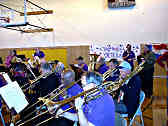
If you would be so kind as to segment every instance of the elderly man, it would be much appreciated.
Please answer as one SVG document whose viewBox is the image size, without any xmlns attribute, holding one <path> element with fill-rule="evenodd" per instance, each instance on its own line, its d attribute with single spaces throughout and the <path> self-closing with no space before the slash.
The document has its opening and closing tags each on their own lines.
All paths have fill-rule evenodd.
<svg viewBox="0 0 168 126">
<path fill-rule="evenodd" d="M 59 87 L 61 88 L 65 88 L 69 87 L 68 89 L 64 91 L 64 93 L 60 94 L 58 98 L 53 101 L 50 101 L 49 104 L 55 106 L 56 109 L 59 106 L 55 104 L 56 101 L 65 100 L 63 99 L 69 98 L 73 96 L 75 96 L 81 92 L 83 91 L 77 83 L 75 83 L 75 73 L 71 70 L 65 70 L 64 74 L 62 76 L 62 80 L 63 84 Z M 66 113 L 60 115 L 58 119 L 58 117 L 56 114 L 56 118 L 46 123 L 48 124 L 45 125 L 52 126 L 56 126 L 54 125 L 61 126 L 73 126 L 74 122 L 74 121 L 78 121 L 77 115 L 76 114 L 76 110 L 74 109 L 72 109 L 67 112 L 64 112 Z M 61 107 L 58 111 L 57 114 L 58 114 L 67 109 L 74 106 L 74 104 L 75 103 L 71 102 L 67 104 L 62 106 Z M 50 112 L 52 115 L 54 111 L 51 109 L 50 108 Z"/>
<path fill-rule="evenodd" d="M 139 98 L 141 86 L 141 81 L 138 75 L 136 75 L 131 78 L 131 79 L 126 81 L 125 83 L 120 89 L 119 97 L 115 100 L 115 104 L 116 112 L 119 113 L 128 113 L 128 117 L 131 118 L 132 118 L 137 109 L 137 108 L 139 104 Z M 127 77 L 131 72 L 131 66 L 128 62 L 124 61 L 119 65 L 120 69 L 120 79 L 123 79 Z"/>
</svg>

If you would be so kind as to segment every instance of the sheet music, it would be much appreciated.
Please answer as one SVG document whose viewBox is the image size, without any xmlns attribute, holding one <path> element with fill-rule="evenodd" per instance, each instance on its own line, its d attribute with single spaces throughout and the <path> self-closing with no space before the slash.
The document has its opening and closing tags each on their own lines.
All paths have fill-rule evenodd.
<svg viewBox="0 0 168 126">
<path fill-rule="evenodd" d="M 7 85 L 1 88 L 0 89 L 0 93 L 3 98 L 10 109 L 13 107 L 16 111 L 18 113 L 22 111 L 28 104 L 28 103 L 23 92 L 19 86 L 17 82 L 12 82 L 11 84 L 7 84 Z"/>
<path fill-rule="evenodd" d="M 9 77 L 7 73 L 3 74 L 3 76 L 7 83 L 9 84 L 13 83 Z"/>
</svg>

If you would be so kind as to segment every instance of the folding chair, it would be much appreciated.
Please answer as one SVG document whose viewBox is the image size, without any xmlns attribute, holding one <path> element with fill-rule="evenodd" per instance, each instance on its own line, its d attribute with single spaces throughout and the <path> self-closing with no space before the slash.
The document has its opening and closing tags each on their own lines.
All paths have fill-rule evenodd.
<svg viewBox="0 0 168 126">
<path fill-rule="evenodd" d="M 2 113 L 1 114 L 2 109 L 0 107 L 0 115 L 2 122 L 3 126 L 6 126 L 5 123 Z"/>
<path fill-rule="evenodd" d="M 144 126 L 143 115 L 142 116 L 141 106 L 145 98 L 145 93 L 142 91 L 140 92 L 139 105 L 136 112 L 135 113 L 133 117 L 130 121 L 129 126 L 133 126 L 132 125 L 135 120 L 134 120 L 136 116 L 140 116 L 141 121 L 142 125 L 143 126 Z M 128 114 L 121 114 L 122 119 L 123 118 L 128 117 Z M 139 125 L 137 122 L 135 123 Z"/>
</svg>

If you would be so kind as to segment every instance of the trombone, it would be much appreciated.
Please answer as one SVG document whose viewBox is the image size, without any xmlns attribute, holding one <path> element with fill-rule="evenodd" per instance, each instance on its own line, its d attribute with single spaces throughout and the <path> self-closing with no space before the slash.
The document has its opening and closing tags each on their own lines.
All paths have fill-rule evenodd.
<svg viewBox="0 0 168 126">
<path fill-rule="evenodd" d="M 55 73 L 55 71 L 52 72 L 48 72 L 49 73 L 42 74 L 33 80 L 31 81 L 31 83 L 28 83 L 22 86 L 21 89 L 27 90 L 27 89 L 31 88 L 37 84 L 32 84 L 40 80 L 41 78 L 46 78 L 52 74 Z M 25 87 L 28 86 L 27 88 Z M 28 85 L 29 85 L 29 86 Z M 24 88 L 25 88 L 25 89 Z"/>
<path fill-rule="evenodd" d="M 72 83 L 66 87 L 62 89 L 61 88 L 63 87 L 59 87 L 57 88 L 53 91 L 47 95 L 42 98 L 42 99 L 46 99 L 48 96 L 48 99 L 53 100 L 54 99 L 65 92 L 66 90 L 70 88 L 75 84 L 79 82 L 80 80 L 77 81 Z M 24 122 L 24 123 L 17 125 L 19 126 L 24 125 L 26 123 L 31 122 L 29 121 L 33 120 L 38 117 L 48 112 L 43 112 L 45 113 L 40 113 L 42 114 L 35 116 L 37 117 L 33 117 L 33 118 L 29 120 Z M 39 99 L 38 101 L 29 107 L 25 109 L 25 111 L 31 108 L 37 104 L 41 102 L 40 101 Z M 26 118 L 30 116 L 34 113 L 38 111 L 36 110 L 35 110 L 29 114 L 24 118 Z M 44 104 L 40 105 L 40 108 L 45 105 L 47 105 L 47 103 L 42 103 Z M 54 96 L 50 96 L 51 93 L 52 95 L 52 93 L 56 94 Z M 15 123 L 17 124 L 22 120 L 20 120 Z"/>
<path fill-rule="evenodd" d="M 103 77 L 103 81 L 104 81 L 110 76 L 118 70 L 117 68 L 112 68 L 114 69 L 110 69 L 107 71 L 102 75 Z"/>
<path fill-rule="evenodd" d="M 124 85 L 126 81 L 130 79 L 137 74 L 144 68 L 143 63 L 144 65 L 144 62 L 142 63 L 133 70 L 135 71 L 132 71 L 129 75 L 128 74 L 126 78 L 115 82 L 108 81 L 103 83 L 104 84 L 97 85 L 97 86 L 90 89 L 86 91 L 84 91 L 79 94 L 75 96 L 70 97 L 72 98 L 63 99 L 65 100 L 55 102 L 56 105 L 62 106 L 68 103 L 73 101 L 77 98 L 82 96 L 86 96 L 83 98 L 85 98 L 85 102 L 87 102 L 91 100 L 92 100 L 92 98 L 88 98 L 88 96 L 92 95 L 93 93 L 98 92 L 102 89 L 104 89 L 108 92 L 106 93 L 112 93 L 117 90 L 122 86 Z M 26 121 L 19 125 L 17 126 L 21 126 L 31 121 L 48 112 L 49 112 L 48 110 L 44 112 L 39 115 L 36 116 L 31 119 Z M 55 117 L 52 117 L 36 125 L 37 126 L 41 125 L 42 123 L 46 123 L 45 122 L 50 120 L 51 119 Z M 63 113 L 68 111 L 73 108 L 68 108 L 68 109 L 63 112 Z M 58 96 L 58 94 L 54 94 L 56 95 L 54 97 Z M 43 103 L 46 104 L 48 104 L 48 102 Z M 51 100 L 53 99 L 49 99 L 49 101 Z M 68 88 L 69 87 L 65 88 L 68 89 Z M 102 93 L 101 95 L 103 95 Z"/>
</svg>

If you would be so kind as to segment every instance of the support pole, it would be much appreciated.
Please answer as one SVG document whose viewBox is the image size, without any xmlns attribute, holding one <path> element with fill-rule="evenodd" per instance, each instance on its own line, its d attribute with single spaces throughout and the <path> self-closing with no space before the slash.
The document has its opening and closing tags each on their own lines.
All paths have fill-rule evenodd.
<svg viewBox="0 0 168 126">
<path fill-rule="evenodd" d="M 27 20 L 27 8 L 26 3 L 27 5 L 27 0 L 24 0 L 24 21 L 26 24 Z"/>
</svg>

